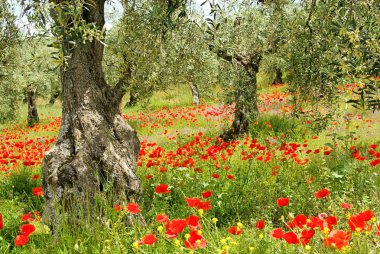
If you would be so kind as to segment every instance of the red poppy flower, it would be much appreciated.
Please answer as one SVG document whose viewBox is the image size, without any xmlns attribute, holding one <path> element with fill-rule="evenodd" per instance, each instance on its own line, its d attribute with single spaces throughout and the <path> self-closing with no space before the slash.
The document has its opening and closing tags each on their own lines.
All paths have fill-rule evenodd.
<svg viewBox="0 0 380 254">
<path fill-rule="evenodd" d="M 341 206 L 342 206 L 343 209 L 347 209 L 347 210 L 351 209 L 351 205 L 348 203 L 342 202 Z"/>
<path fill-rule="evenodd" d="M 329 224 L 327 225 L 331 225 L 332 226 L 337 224 L 338 220 L 335 216 L 328 216 L 325 221 Z"/>
<path fill-rule="evenodd" d="M 37 175 L 36 173 L 34 176 L 33 174 L 32 180 L 37 180 L 39 177 L 38 173 Z"/>
<path fill-rule="evenodd" d="M 31 224 L 24 224 L 20 227 L 20 231 L 21 235 L 29 236 L 29 235 L 35 231 L 35 226 Z"/>
<path fill-rule="evenodd" d="M 296 227 L 296 225 L 294 221 L 295 220 L 290 221 L 285 223 L 285 227 L 288 229 L 292 229 Z"/>
<path fill-rule="evenodd" d="M 291 231 L 289 232 L 287 232 L 283 234 L 282 238 L 289 244 L 298 244 L 299 242 L 298 236 L 293 232 Z"/>
<path fill-rule="evenodd" d="M 243 233 L 243 230 L 240 228 L 236 226 L 233 226 L 229 228 L 228 231 L 230 233 L 235 235 L 239 235 Z"/>
<path fill-rule="evenodd" d="M 207 244 L 205 240 L 204 240 L 202 235 L 199 235 L 197 231 L 194 230 L 190 232 L 190 237 L 186 240 L 184 241 L 184 245 L 188 248 L 194 250 L 199 248 L 203 248 L 206 247 Z"/>
<path fill-rule="evenodd" d="M 380 165 L 380 159 L 376 159 L 372 161 L 371 160 L 370 165 L 374 167 L 378 165 L 379 163 Z"/>
<path fill-rule="evenodd" d="M 320 190 L 319 190 L 316 192 L 314 194 L 317 199 L 319 199 L 329 196 L 330 192 L 328 189 L 322 189 Z"/>
<path fill-rule="evenodd" d="M 36 187 L 32 189 L 33 195 L 36 196 L 43 196 L 44 194 L 42 188 L 43 187 Z"/>
<path fill-rule="evenodd" d="M 303 245 L 305 245 L 309 243 L 311 238 L 314 236 L 315 232 L 314 228 L 309 230 L 304 230 L 301 232 L 300 243 Z"/>
<path fill-rule="evenodd" d="M 24 235 L 19 235 L 17 236 L 16 237 L 14 242 L 15 244 L 15 246 L 23 246 L 28 243 L 28 240 L 29 242 L 28 236 Z"/>
<path fill-rule="evenodd" d="M 229 174 L 226 176 L 227 179 L 232 180 L 235 178 L 233 175 Z"/>
<path fill-rule="evenodd" d="M 150 245 L 154 244 L 157 240 L 157 238 L 152 234 L 149 234 L 145 235 L 143 238 L 142 236 L 141 243 L 146 245 Z"/>
<path fill-rule="evenodd" d="M 116 212 L 120 212 L 121 210 L 121 205 L 117 204 L 114 205 L 114 209 Z"/>
<path fill-rule="evenodd" d="M 273 238 L 281 239 L 283 237 L 283 233 L 284 234 L 282 229 L 280 228 L 275 228 L 277 229 L 273 229 L 270 234 Z"/>
<path fill-rule="evenodd" d="M 204 202 L 200 202 L 197 206 L 198 211 L 199 209 L 203 209 L 205 211 L 209 210 L 213 207 L 210 205 L 210 201 L 206 201 Z"/>
<path fill-rule="evenodd" d="M 202 197 L 205 198 L 209 198 L 212 194 L 213 193 L 209 190 L 210 191 L 206 191 L 202 193 Z"/>
<path fill-rule="evenodd" d="M 137 214 L 137 213 L 141 212 L 141 210 L 138 205 L 138 204 L 133 203 L 129 203 L 126 207 L 127 211 L 131 213 L 132 214 Z"/>
<path fill-rule="evenodd" d="M 200 199 L 198 198 L 185 198 L 186 201 L 189 207 L 197 207 L 200 202 Z"/>
<path fill-rule="evenodd" d="M 305 226 L 307 222 L 307 217 L 303 214 L 299 214 L 301 215 L 297 215 L 293 220 L 294 225 L 299 228 L 303 228 L 304 224 Z"/>
<path fill-rule="evenodd" d="M 170 193 L 171 192 L 168 188 L 168 185 L 164 184 L 161 184 L 157 186 L 156 185 L 155 192 L 158 194 Z"/>
<path fill-rule="evenodd" d="M 187 226 L 192 230 L 196 230 L 201 228 L 201 226 L 199 222 L 199 217 L 194 215 L 190 215 L 186 220 Z"/>
<path fill-rule="evenodd" d="M 165 215 L 167 214 L 162 213 L 164 214 L 160 214 L 156 215 L 156 221 L 160 223 L 165 223 L 169 222 L 169 218 Z"/>
<path fill-rule="evenodd" d="M 179 235 L 176 233 L 174 233 L 167 229 L 165 233 L 166 238 L 171 239 L 175 238 Z"/>
<path fill-rule="evenodd" d="M 264 229 L 265 225 L 265 221 L 263 220 L 258 220 L 260 221 L 256 222 L 255 227 L 261 230 Z"/>
<path fill-rule="evenodd" d="M 380 225 L 378 225 L 377 228 L 376 232 L 377 236 L 380 236 Z"/>
<path fill-rule="evenodd" d="M 365 211 L 364 211 L 358 214 L 362 220 L 367 221 L 371 220 L 374 216 L 373 212 L 371 210 L 367 210 Z"/>
<path fill-rule="evenodd" d="M 285 197 L 286 198 L 278 198 L 277 201 L 277 205 L 283 207 L 283 206 L 287 206 L 289 203 L 289 198 Z"/>
<path fill-rule="evenodd" d="M 349 245 L 350 237 L 350 232 L 346 232 L 342 230 L 332 230 L 326 239 L 324 239 L 324 242 L 325 246 L 330 247 L 336 246 L 339 250 L 343 248 L 344 247 Z"/>
<path fill-rule="evenodd" d="M 370 210 L 366 210 L 366 211 L 355 214 L 350 217 L 348 221 L 348 225 L 349 225 L 352 231 L 357 231 L 355 230 L 360 229 L 360 231 L 364 231 L 367 224 L 365 223 L 368 221 L 374 216 L 373 212 Z"/>
<path fill-rule="evenodd" d="M 30 211 L 29 213 L 25 214 L 21 217 L 21 221 L 28 221 L 26 220 L 30 221 L 34 221 L 33 220 L 31 217 Z"/>
<path fill-rule="evenodd" d="M 213 173 L 212 176 L 213 178 L 217 179 L 221 176 L 219 174 L 215 173 Z"/>
<path fill-rule="evenodd" d="M 357 231 L 355 230 L 360 229 L 360 231 L 364 231 L 364 228 L 366 224 L 365 221 L 361 220 L 358 215 L 353 215 L 349 218 L 348 222 L 348 226 L 349 225 L 352 231 Z"/>
<path fill-rule="evenodd" d="M 3 221 L 2 214 L 0 212 L 0 230 L 3 229 L 3 224 L 4 226 Z"/>
<path fill-rule="evenodd" d="M 171 233 L 178 234 L 182 232 L 187 224 L 185 219 L 174 219 L 166 224 L 166 229 L 170 231 Z"/>
</svg>

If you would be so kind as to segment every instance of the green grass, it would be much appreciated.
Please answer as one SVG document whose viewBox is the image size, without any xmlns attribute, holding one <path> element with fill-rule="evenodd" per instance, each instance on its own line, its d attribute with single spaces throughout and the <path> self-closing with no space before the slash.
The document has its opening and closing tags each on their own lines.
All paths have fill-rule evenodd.
<svg viewBox="0 0 380 254">
<path fill-rule="evenodd" d="M 364 120 L 353 118 L 347 121 L 345 109 L 336 112 L 333 119 L 317 134 L 313 121 L 306 123 L 309 117 L 293 118 L 286 114 L 275 114 L 271 111 L 262 113 L 258 122 L 251 125 L 251 138 L 242 137 L 239 142 L 226 147 L 215 139 L 222 129 L 229 125 L 230 118 L 216 117 L 206 117 L 204 113 L 217 107 L 221 103 L 210 98 L 205 100 L 206 106 L 191 106 L 191 92 L 185 87 L 178 87 L 173 90 L 155 93 L 146 107 L 138 106 L 125 109 L 128 121 L 138 132 L 143 143 L 150 142 L 157 145 L 144 147 L 145 155 L 141 156 L 137 174 L 141 180 L 144 192 L 139 202 L 146 225 L 140 225 L 139 220 L 131 219 L 128 213 L 114 211 L 111 199 L 106 195 L 98 196 L 95 209 L 101 212 L 102 216 L 89 217 L 84 211 L 85 202 L 77 207 L 81 219 L 74 223 L 65 216 L 55 228 L 56 235 L 52 234 L 34 213 L 38 211 L 42 212 L 43 198 L 31 195 L 31 188 L 41 185 L 41 176 L 37 181 L 31 179 L 34 174 L 41 175 L 41 166 L 18 166 L 6 172 L 0 172 L 0 211 L 4 220 L 4 228 L 0 232 L 0 253 L 192 253 L 183 243 L 190 231 L 187 227 L 176 239 L 167 239 L 161 224 L 155 221 L 156 214 L 164 213 L 171 219 L 184 219 L 191 215 L 199 215 L 202 234 L 207 243 L 206 248 L 193 251 L 197 253 L 313 253 L 340 253 L 341 251 L 324 246 L 325 233 L 318 229 L 308 246 L 291 245 L 270 236 L 270 231 L 281 226 L 285 232 L 284 224 L 299 214 L 305 214 L 308 218 L 323 213 L 336 216 L 339 220 L 334 229 L 350 230 L 347 224 L 347 216 L 370 209 L 379 220 L 380 188 L 379 166 L 373 167 L 369 165 L 371 157 L 368 151 L 371 144 L 380 145 L 378 134 L 380 130 L 379 113 L 366 115 Z M 0 138 L 0 145 L 5 147 L 7 142 L 34 140 L 33 144 L 22 148 L 16 153 L 25 153 L 38 149 L 38 138 L 56 136 L 56 127 L 49 127 L 52 121 L 51 117 L 60 116 L 60 104 L 52 106 L 39 106 L 41 124 L 32 129 L 26 127 L 26 121 L 21 120 L 16 124 L 7 124 L 7 135 L 15 134 L 15 138 L 6 140 Z M 350 246 L 344 253 L 378 253 L 380 246 L 380 237 L 375 233 L 378 222 L 372 220 L 366 223 L 374 227 L 364 232 L 352 232 Z M 14 239 L 19 232 L 21 216 L 31 211 L 36 231 L 30 237 L 29 243 L 22 247 L 14 247 Z M 201 192 L 212 190 L 212 197 L 201 199 L 211 201 L 212 209 L 202 212 L 188 206 L 184 198 L 193 197 L 201 198 Z M 135 244 L 145 235 L 150 233 L 154 234 L 158 240 L 153 246 Z M 169 185 L 170 194 L 155 194 L 155 187 L 163 183 Z M 242 222 L 244 232 L 239 235 L 230 234 L 227 229 Z M 327 198 L 316 199 L 313 193 L 327 187 L 331 192 Z M 367 159 L 360 161 L 352 158 L 352 145 Z M 282 87 L 263 87 L 260 92 L 264 94 L 282 91 Z M 279 197 L 289 197 L 290 203 L 285 207 L 280 207 L 275 203 Z M 255 222 L 265 219 L 266 227 L 262 230 L 256 229 Z M 346 202 L 352 205 L 351 211 L 342 209 L 341 202 Z M 147 167 L 149 160 L 161 162 L 159 166 Z M 156 149 L 162 149 L 161 156 L 149 156 Z M 26 111 L 24 105 L 20 111 L 22 116 Z M 292 149 L 292 144 L 298 145 L 297 149 Z M 250 148 L 251 142 L 258 145 Z M 272 104 L 273 108 L 283 104 Z M 302 165 L 305 158 L 310 161 Z M 269 161 L 265 161 L 266 156 L 270 157 Z M 332 151 L 328 156 L 325 151 Z M 219 174 L 219 179 L 212 174 Z"/>
</svg>

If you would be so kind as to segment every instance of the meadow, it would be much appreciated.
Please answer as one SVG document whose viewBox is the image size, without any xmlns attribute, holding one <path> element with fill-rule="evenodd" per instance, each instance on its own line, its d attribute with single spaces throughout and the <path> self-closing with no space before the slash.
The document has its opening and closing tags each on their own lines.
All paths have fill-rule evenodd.
<svg viewBox="0 0 380 254">
<path fill-rule="evenodd" d="M 104 186 L 104 193 L 97 201 L 96 206 L 100 214 L 98 218 L 82 217 L 74 226 L 63 217 L 53 233 L 41 221 L 44 201 L 41 174 L 41 164 L 44 152 L 54 143 L 60 124 L 60 105 L 48 106 L 39 103 L 40 123 L 29 129 L 25 120 L 0 126 L 0 253 L 232 253 L 380 253 L 380 247 L 380 190 L 380 112 L 361 112 L 345 105 L 343 99 L 352 95 L 352 86 L 341 87 L 342 105 L 336 109 L 333 116 L 323 124 L 315 116 L 323 112 L 323 106 L 307 106 L 304 115 L 296 117 L 290 116 L 293 108 L 285 84 L 260 88 L 260 114 L 258 122 L 251 124 L 251 135 L 227 143 L 218 138 L 218 134 L 230 125 L 233 117 L 233 105 L 226 105 L 213 97 L 203 98 L 201 106 L 192 105 L 190 94 L 180 92 L 188 88 L 179 87 L 165 92 L 156 92 L 146 107 L 141 106 L 125 109 L 124 117 L 138 133 L 141 145 L 137 171 L 143 185 L 143 194 L 140 199 L 127 204 L 120 204 L 107 197 L 108 186 Z M 25 115 L 26 108 L 21 108 L 21 115 Z"/>
</svg>

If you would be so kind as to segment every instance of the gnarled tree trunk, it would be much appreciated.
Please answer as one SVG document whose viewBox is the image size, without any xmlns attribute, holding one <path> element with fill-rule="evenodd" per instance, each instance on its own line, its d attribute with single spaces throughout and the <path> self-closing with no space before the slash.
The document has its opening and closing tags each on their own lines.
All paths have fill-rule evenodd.
<svg viewBox="0 0 380 254">
<path fill-rule="evenodd" d="M 238 137 L 243 134 L 248 133 L 249 129 L 249 125 L 251 122 L 256 120 L 259 114 L 257 102 L 257 84 L 258 62 L 260 61 L 259 59 L 257 63 L 251 62 L 248 64 L 243 64 L 245 72 L 245 77 L 237 87 L 235 94 L 235 104 L 234 119 L 231 127 L 222 134 L 221 137 L 224 141 L 229 141 Z"/>
<path fill-rule="evenodd" d="M 67 64 L 61 71 L 62 99 L 62 121 L 58 137 L 54 146 L 46 153 L 42 164 L 45 205 L 43 220 L 52 227 L 65 215 L 75 220 L 78 215 L 78 202 L 90 202 L 95 194 L 100 192 L 112 185 L 112 191 L 117 201 L 122 202 L 127 200 L 133 195 L 140 195 L 140 182 L 135 173 L 140 144 L 136 132 L 124 121 L 119 108 L 124 91 L 122 86 L 111 87 L 106 84 L 102 68 L 103 46 L 100 42 L 94 40 L 83 43 L 79 42 L 73 49 L 68 43 L 63 45 L 70 54 Z M 94 23 L 101 28 L 104 24 L 104 0 L 94 0 L 88 6 L 89 10 L 82 14 L 87 23 Z M 70 202 L 76 202 L 73 206 Z"/>
<path fill-rule="evenodd" d="M 190 83 L 190 87 L 192 92 L 193 102 L 193 104 L 198 105 L 199 105 L 200 102 L 199 97 L 199 90 L 197 85 L 192 81 Z"/>
<path fill-rule="evenodd" d="M 257 119 L 258 115 L 259 115 L 257 95 L 257 75 L 262 57 L 261 52 L 253 52 L 250 54 L 228 54 L 225 50 L 216 48 L 210 44 L 209 49 L 217 54 L 218 56 L 231 63 L 235 61 L 241 66 L 244 71 L 244 75 L 240 79 L 235 92 L 235 106 L 234 119 L 231 127 L 222 134 L 221 138 L 227 142 L 240 136 L 240 135 L 248 133 L 249 129 L 249 124 Z"/>
<path fill-rule="evenodd" d="M 35 88 L 30 85 L 27 89 L 27 94 L 28 112 L 27 120 L 28 122 L 28 126 L 32 127 L 35 124 L 39 122 L 39 118 L 37 109 L 36 100 L 36 88 Z"/>
</svg>

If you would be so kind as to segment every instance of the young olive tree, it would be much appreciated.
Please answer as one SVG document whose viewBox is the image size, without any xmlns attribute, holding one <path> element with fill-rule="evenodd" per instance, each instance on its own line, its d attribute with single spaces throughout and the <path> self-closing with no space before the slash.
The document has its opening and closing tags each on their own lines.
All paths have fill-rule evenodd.
<svg viewBox="0 0 380 254">
<path fill-rule="evenodd" d="M 124 3 L 124 11 L 122 17 L 115 28 L 111 30 L 106 42 L 109 46 L 106 49 L 105 61 L 107 70 L 107 80 L 114 83 L 118 76 L 125 76 L 125 73 L 129 73 L 130 77 L 128 80 L 122 80 L 124 83 L 124 87 L 129 94 L 129 100 L 125 106 L 133 106 L 139 101 L 143 101 L 148 102 L 154 91 L 166 88 L 172 75 L 168 57 L 169 41 L 171 41 L 173 29 L 179 26 L 180 20 L 186 16 L 186 1 L 182 0 L 163 2 L 153 1 L 137 1 Z"/>
<path fill-rule="evenodd" d="M 15 77 L 15 82 L 22 90 L 28 106 L 28 114 L 27 118 L 29 127 L 39 122 L 39 116 L 38 116 L 36 100 L 37 96 L 44 98 L 49 98 L 52 90 L 55 90 L 58 82 L 58 70 L 51 55 L 53 52 L 51 48 L 45 47 L 49 42 L 45 39 L 34 37 L 24 37 L 15 55 L 15 72 L 18 73 Z"/>
<path fill-rule="evenodd" d="M 190 88 L 189 91 L 192 95 L 192 103 L 196 105 L 200 104 L 201 92 L 205 95 L 210 91 L 214 82 L 216 74 L 215 65 L 215 56 L 209 50 L 207 46 L 204 42 L 204 28 L 198 22 L 195 16 L 193 15 L 186 20 L 176 29 L 172 31 L 170 38 L 168 38 L 165 49 L 166 57 L 167 69 L 170 69 L 170 74 L 165 77 L 170 83 L 177 84 L 186 84 Z"/>
<path fill-rule="evenodd" d="M 255 121 L 259 114 L 257 102 L 257 75 L 261 63 L 264 58 L 273 51 L 273 45 L 272 33 L 269 28 L 274 26 L 272 23 L 277 21 L 271 18 L 275 12 L 271 9 L 277 6 L 286 4 L 286 1 L 270 1 L 270 4 L 243 2 L 238 2 L 219 4 L 210 2 L 211 12 L 211 16 L 206 19 L 209 25 L 208 33 L 210 42 L 209 49 L 213 52 L 220 58 L 238 67 L 235 72 L 237 76 L 237 83 L 233 84 L 234 90 L 235 111 L 232 126 L 220 136 L 225 140 L 230 140 L 248 132 L 249 128 L 249 124 Z"/>
</svg>

